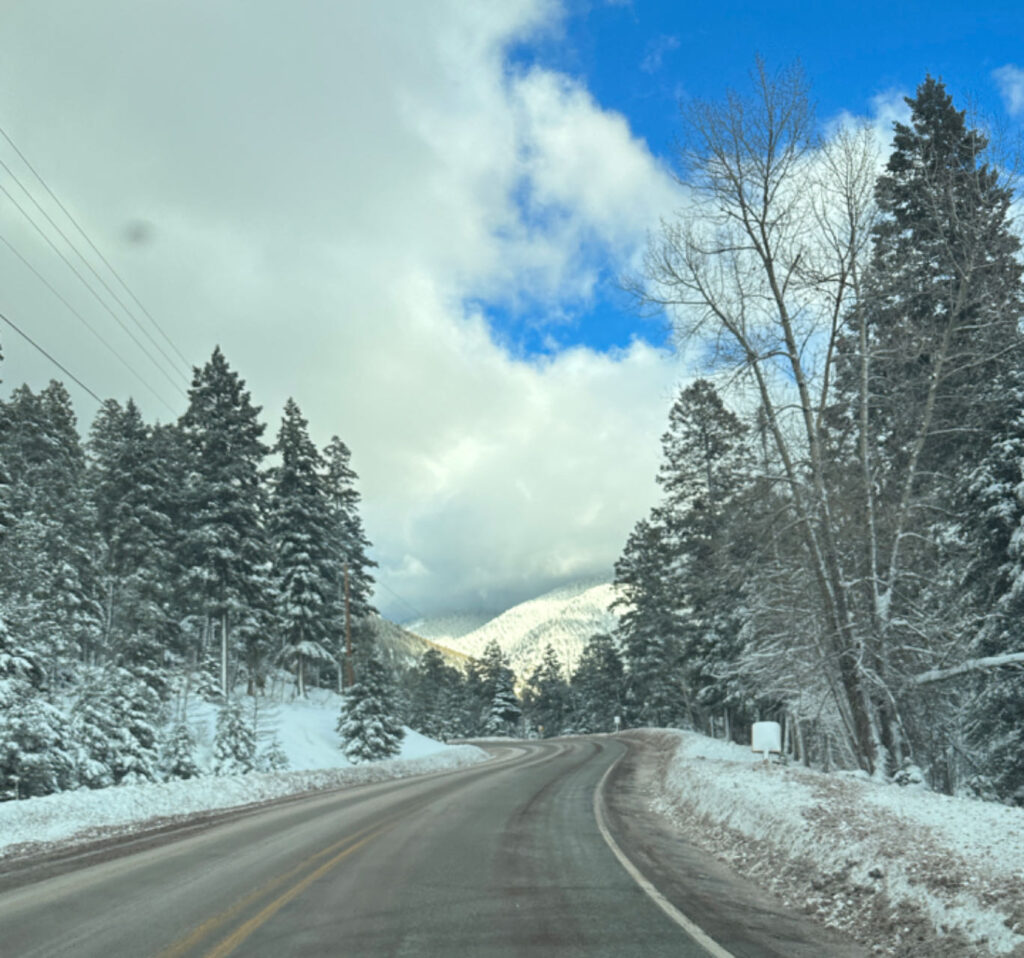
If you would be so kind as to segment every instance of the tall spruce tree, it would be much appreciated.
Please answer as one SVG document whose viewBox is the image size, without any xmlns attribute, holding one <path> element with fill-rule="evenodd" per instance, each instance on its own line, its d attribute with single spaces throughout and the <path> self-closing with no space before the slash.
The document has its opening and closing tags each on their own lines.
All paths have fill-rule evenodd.
<svg viewBox="0 0 1024 958">
<path fill-rule="evenodd" d="M 670 411 L 668 431 L 662 436 L 663 458 L 657 478 L 665 493 L 660 509 L 675 559 L 674 600 L 679 610 L 678 652 L 681 677 L 691 710 L 708 721 L 712 713 L 725 712 L 725 726 L 747 716 L 734 714 L 742 704 L 742 697 L 728 678 L 740 653 L 741 576 L 737 561 L 736 544 L 729 534 L 733 502 L 749 470 L 745 440 L 746 428 L 725 405 L 711 381 L 699 379 L 683 389 Z"/>
<path fill-rule="evenodd" d="M 339 689 L 348 682 L 346 674 L 353 666 L 345 645 L 346 637 L 350 638 L 357 656 L 373 642 L 368 623 L 369 617 L 376 612 L 370 601 L 374 584 L 371 570 L 378 564 L 366 555 L 371 545 L 365 534 L 359 510 L 360 495 L 356 487 L 357 475 L 351 466 L 351 453 L 345 444 L 335 435 L 324 450 L 325 469 L 324 476 L 327 505 L 326 519 L 333 562 L 333 587 L 336 645 L 334 651 L 338 665 Z"/>
<path fill-rule="evenodd" d="M 522 713 L 521 705 L 515 691 L 515 675 L 509 664 L 507 657 L 496 640 L 491 640 L 485 648 L 479 663 L 482 733 L 488 735 L 509 735 L 518 724 Z"/>
<path fill-rule="evenodd" d="M 278 602 L 278 617 L 285 642 L 286 656 L 294 663 L 298 695 L 305 696 L 307 663 L 330 663 L 334 657 L 328 649 L 332 631 L 331 613 L 338 559 L 332 552 L 329 536 L 331 528 L 321 457 L 308 435 L 307 424 L 294 400 L 288 399 L 274 452 L 280 456 L 280 465 L 273 469 L 269 527 Z"/>
<path fill-rule="evenodd" d="M 574 707 L 573 724 L 578 731 L 585 733 L 609 732 L 615 730 L 615 717 L 622 717 L 624 671 L 621 657 L 611 636 L 604 634 L 596 634 L 590 638 L 584 648 L 571 680 Z"/>
<path fill-rule="evenodd" d="M 615 583 L 621 592 L 612 607 L 625 608 L 616 626 L 616 636 L 621 645 L 627 673 L 624 692 L 625 720 L 631 726 L 673 726 L 682 721 L 687 709 L 681 677 L 679 643 L 684 626 L 684 611 L 679 604 L 677 555 L 663 513 L 655 509 L 649 519 L 637 523 L 615 565 Z"/>
<path fill-rule="evenodd" d="M 89 486 L 96 517 L 103 610 L 103 645 L 108 656 L 137 674 L 147 674 L 154 689 L 165 685 L 158 675 L 178 629 L 172 603 L 177 538 L 171 476 L 166 471 L 167 462 L 133 400 L 123 406 L 109 399 L 101 408 L 93 424 L 90 443 Z"/>
<path fill-rule="evenodd" d="M 187 527 L 182 539 L 182 562 L 186 570 L 186 586 L 195 591 L 210 634 L 215 627 L 220 639 L 220 688 L 225 698 L 230 692 L 229 656 L 233 649 L 232 630 L 259 638 L 258 617 L 262 602 L 269 589 L 269 551 L 264 528 L 265 503 L 260 468 L 267 449 L 261 440 L 265 426 L 258 421 L 260 407 L 253 405 L 243 380 L 231 369 L 218 346 L 204 368 L 195 370 L 187 410 L 180 422 L 189 452 L 190 473 L 187 488 Z"/>
<path fill-rule="evenodd" d="M 570 691 L 561 664 L 553 647 L 549 644 L 545 649 L 542 660 L 530 675 L 523 697 L 523 708 L 529 718 L 530 724 L 545 738 L 561 735 L 570 718 Z"/>
</svg>

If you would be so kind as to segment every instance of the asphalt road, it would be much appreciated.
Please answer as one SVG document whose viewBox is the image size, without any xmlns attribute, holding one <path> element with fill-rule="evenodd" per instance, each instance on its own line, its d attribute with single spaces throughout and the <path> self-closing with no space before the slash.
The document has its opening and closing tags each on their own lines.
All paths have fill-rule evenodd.
<svg viewBox="0 0 1024 958">
<path fill-rule="evenodd" d="M 781 910 L 730 874 L 664 834 L 646 814 L 636 769 L 643 749 L 612 737 L 596 737 L 489 746 L 496 758 L 473 769 L 339 791 L 233 816 L 148 841 L 104 846 L 80 857 L 26 865 L 0 876 L 0 956 L 6 957 L 193 958 L 316 956 L 574 956 L 706 958 L 710 954 L 750 958 L 818 958 L 859 954 Z M 712 936 L 722 951 L 707 950 L 670 913 L 675 907 Z M 627 861 L 638 863 L 643 874 L 631 874 L 603 836 L 597 818 Z M 595 789 L 618 758 L 625 758 L 610 775 L 595 808 Z"/>
</svg>

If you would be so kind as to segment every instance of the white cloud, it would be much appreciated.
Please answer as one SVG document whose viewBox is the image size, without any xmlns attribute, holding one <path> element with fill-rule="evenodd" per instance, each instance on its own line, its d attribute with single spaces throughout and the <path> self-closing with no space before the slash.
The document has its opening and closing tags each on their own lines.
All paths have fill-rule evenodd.
<svg viewBox="0 0 1024 958">
<path fill-rule="evenodd" d="M 1015 116 L 1024 111 L 1024 69 L 1011 64 L 1007 64 L 993 71 L 992 75 L 996 82 L 1007 110 L 1011 115 Z"/>
<path fill-rule="evenodd" d="M 376 544 L 382 580 L 422 611 L 513 601 L 570 576 L 609 570 L 632 524 L 653 501 L 659 437 L 682 367 L 674 357 L 640 343 L 612 355 L 577 349 L 533 362 L 517 360 L 498 346 L 473 301 L 531 299 L 557 315 L 587 302 L 600 263 L 628 264 L 677 195 L 670 178 L 618 115 L 604 110 L 578 82 L 549 71 L 509 72 L 503 53 L 512 40 L 559 27 L 559 8 L 541 0 L 484 5 L 459 2 L 259 5 L 188 0 L 168 5 L 117 3 L 25 5 L 10 15 L 0 42 L 0 109 L 6 125 L 194 361 L 203 362 L 217 341 L 246 380 L 275 430 L 284 399 L 294 395 L 321 443 L 336 432 L 350 445 L 361 482 L 367 531 Z M 4 259 L 7 306 L 14 315 L 33 316 L 39 334 L 105 395 L 136 393 L 151 416 L 168 416 L 92 343 L 43 291 Z M 6 338 L 5 382 L 43 381 L 53 373 Z M 147 241 L 127 244 L 124 238 L 138 222 L 150 223 Z M 383 593 L 380 604 L 398 617 L 404 612 Z M 4 208 L 0 228 L 14 228 Z"/>
</svg>

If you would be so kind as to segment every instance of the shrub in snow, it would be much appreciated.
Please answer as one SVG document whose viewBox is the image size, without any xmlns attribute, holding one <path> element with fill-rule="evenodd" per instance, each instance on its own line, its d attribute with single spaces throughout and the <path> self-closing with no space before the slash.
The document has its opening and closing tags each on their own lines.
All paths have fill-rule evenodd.
<svg viewBox="0 0 1024 958">
<path fill-rule="evenodd" d="M 94 788 L 123 783 L 132 784 L 156 780 L 158 776 L 157 726 L 161 704 L 157 692 L 123 668 L 115 668 L 96 676 L 96 681 L 85 686 L 73 708 L 73 727 L 75 737 L 80 747 L 79 764 L 81 783 Z"/>
<path fill-rule="evenodd" d="M 214 770 L 217 775 L 227 775 L 246 774 L 254 770 L 256 762 L 256 739 L 254 730 L 245 718 L 241 702 L 234 700 L 224 705 L 220 710 L 217 717 L 214 747 Z"/>
<path fill-rule="evenodd" d="M 71 728 L 62 712 L 39 697 L 17 694 L 0 680 L 0 793 L 7 797 L 22 798 L 41 796 L 75 787 L 78 783 L 76 755 Z"/>
<path fill-rule="evenodd" d="M 195 740 L 190 729 L 185 721 L 180 721 L 173 726 L 169 736 L 165 742 L 161 758 L 161 770 L 166 781 L 178 779 L 185 780 L 201 776 L 201 772 L 195 760 Z"/>
<path fill-rule="evenodd" d="M 388 673 L 375 655 L 364 660 L 359 671 L 358 681 L 348 690 L 337 727 L 342 739 L 342 748 L 347 758 L 354 763 L 384 759 L 398 754 L 404 730 L 392 716 L 391 707 L 392 691 Z"/>
<path fill-rule="evenodd" d="M 290 763 L 281 743 L 275 736 L 266 748 L 259 755 L 257 759 L 257 770 L 263 772 L 269 772 L 284 771 L 289 769 Z"/>
<path fill-rule="evenodd" d="M 926 788 L 924 775 L 921 769 L 916 765 L 905 762 L 901 768 L 897 771 L 893 777 L 894 783 L 904 787 L 911 786 L 919 788 Z"/>
</svg>

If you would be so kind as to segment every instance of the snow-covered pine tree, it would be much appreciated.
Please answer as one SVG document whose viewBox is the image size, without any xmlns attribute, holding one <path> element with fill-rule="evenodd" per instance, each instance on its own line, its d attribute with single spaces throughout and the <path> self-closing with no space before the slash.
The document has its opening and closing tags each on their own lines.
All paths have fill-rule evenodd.
<svg viewBox="0 0 1024 958">
<path fill-rule="evenodd" d="M 176 616 L 170 606 L 175 575 L 176 514 L 171 511 L 172 496 L 165 464 L 133 400 L 123 408 L 115 400 L 106 401 L 94 420 L 89 446 L 90 460 L 88 475 L 100 546 L 97 564 L 103 596 L 103 632 L 101 642 L 106 658 L 113 658 L 135 674 L 144 669 L 153 687 L 164 690 L 164 656 L 177 634 Z"/>
<path fill-rule="evenodd" d="M 351 454 L 346 444 L 334 435 L 324 450 L 324 480 L 328 506 L 327 517 L 328 535 L 333 562 L 333 615 L 336 621 L 334 633 L 337 637 L 335 653 L 338 664 L 338 686 L 340 691 L 346 680 L 344 614 L 347 588 L 350 626 L 354 655 L 373 641 L 367 625 L 368 618 L 376 611 L 370 601 L 374 583 L 371 570 L 378 564 L 366 555 L 371 545 L 365 534 L 359 510 L 360 495 L 355 485 L 358 477 L 351 465 Z"/>
<path fill-rule="evenodd" d="M 502 736 L 511 734 L 517 726 L 522 716 L 521 705 L 515 691 L 515 674 L 509 665 L 508 659 L 496 640 L 491 640 L 484 649 L 480 662 L 481 695 L 483 702 L 482 733 L 491 736 Z"/>
<path fill-rule="evenodd" d="M 196 746 L 195 739 L 186 721 L 183 719 L 174 723 L 162 747 L 160 766 L 164 779 L 168 781 L 181 779 L 185 780 L 198 777 L 202 774 L 195 760 Z"/>
<path fill-rule="evenodd" d="M 322 459 L 308 435 L 307 424 L 294 400 L 288 399 L 275 450 L 281 462 L 272 472 L 269 525 L 278 608 L 277 615 L 285 642 L 285 657 L 294 664 L 298 694 L 305 697 L 307 664 L 319 662 L 329 664 L 334 660 L 327 646 L 331 638 L 331 602 L 336 560 L 332 554 L 329 539 L 328 502 L 321 473 Z"/>
<path fill-rule="evenodd" d="M 265 427 L 259 420 L 260 407 L 254 406 L 243 380 L 230 368 L 218 346 L 204 368 L 195 370 L 189 396 L 189 405 L 180 422 L 189 452 L 190 471 L 186 493 L 187 524 L 182 537 L 182 565 L 186 569 L 185 584 L 200 600 L 200 610 L 220 639 L 220 682 L 223 697 L 230 693 L 229 656 L 233 650 L 232 632 L 256 616 L 269 587 L 269 550 L 263 525 L 264 493 L 260 468 L 267 450 L 261 439 Z M 250 637 L 261 634 L 257 628 L 247 632 Z"/>
<path fill-rule="evenodd" d="M 253 771 L 256 765 L 256 735 L 251 723 L 247 720 L 242 702 L 236 698 L 222 705 L 217 716 L 214 749 L 214 771 L 218 776 L 247 774 Z"/>
<path fill-rule="evenodd" d="M 10 477 L 9 520 L 0 551 L 0 584 L 11 630 L 34 648 L 54 690 L 70 682 L 76 662 L 88 658 L 98 639 L 100 623 L 98 596 L 92 560 L 94 555 L 92 512 L 85 496 L 85 463 L 69 395 L 61 384 L 53 381 L 37 395 L 25 386 L 16 389 L 8 403 L 0 404 L 0 456 Z"/>
<path fill-rule="evenodd" d="M 67 720 L 61 712 L 43 698 L 39 689 L 44 677 L 43 669 L 32 650 L 20 644 L 7 628 L 4 618 L 0 617 L 0 797 L 21 798 L 45 795 L 78 785 L 75 746 Z"/>
<path fill-rule="evenodd" d="M 275 735 L 265 748 L 257 754 L 256 766 L 258 771 L 267 772 L 285 771 L 289 768 L 290 762 L 279 739 Z"/>
<path fill-rule="evenodd" d="M 1003 378 L 1001 384 L 1016 412 L 989 444 L 987 452 L 964 483 L 962 532 L 970 558 L 965 579 L 966 592 L 976 625 L 973 641 L 964 651 L 969 660 L 988 660 L 1020 654 L 1021 660 L 971 671 L 955 679 L 970 706 L 963 722 L 973 768 L 966 768 L 964 777 L 975 780 L 979 789 L 1024 806 L 1024 368 Z"/>
<path fill-rule="evenodd" d="M 408 692 L 407 724 L 429 737 L 439 740 L 445 740 L 459 733 L 459 719 L 456 713 L 460 680 L 458 670 L 446 664 L 442 655 L 437 649 L 430 648 L 422 656 L 416 668 L 409 671 L 406 681 Z"/>
<path fill-rule="evenodd" d="M 83 783 L 93 788 L 123 783 L 130 784 L 156 780 L 159 776 L 158 729 L 162 720 L 160 699 L 150 686 L 121 667 L 114 666 L 101 670 L 94 670 L 89 679 L 79 687 L 72 713 L 74 735 L 82 750 L 80 777 Z"/>
<path fill-rule="evenodd" d="M 678 606 L 679 588 L 677 584 L 678 554 L 661 512 L 654 509 L 650 519 L 637 522 L 615 567 L 615 582 L 621 593 L 612 606 L 626 608 L 617 623 L 616 636 L 621 646 L 627 672 L 623 700 L 626 724 L 632 726 L 670 727 L 684 721 L 687 713 L 679 656 L 679 639 L 684 627 L 683 612 Z"/>
<path fill-rule="evenodd" d="M 389 758 L 399 754 L 405 731 L 393 716 L 393 686 L 390 675 L 374 652 L 360 656 L 356 682 L 346 690 L 337 728 L 341 738 L 341 748 L 350 762 L 358 763 Z"/>
<path fill-rule="evenodd" d="M 709 719 L 711 713 L 726 712 L 726 727 L 750 718 L 742 712 L 743 697 L 727 679 L 740 653 L 742 563 L 737 561 L 737 553 L 748 554 L 747 544 L 739 544 L 729 531 L 735 496 L 742 486 L 750 457 L 745 441 L 746 426 L 725 405 L 711 382 L 700 378 L 682 390 L 670 412 L 668 430 L 662 437 L 663 457 L 658 480 L 665 494 L 659 513 L 664 517 L 667 539 L 675 555 L 673 596 L 679 614 L 678 653 L 682 679 L 691 708 Z"/>
<path fill-rule="evenodd" d="M 549 643 L 545 649 L 541 663 L 533 671 L 527 683 L 523 698 L 523 708 L 531 725 L 545 738 L 559 736 L 569 720 L 570 704 L 570 691 L 559 659 L 553 647 Z"/>
<path fill-rule="evenodd" d="M 597 634 L 590 638 L 584 648 L 571 680 L 571 688 L 574 706 L 573 725 L 581 733 L 609 732 L 615 730 L 615 716 L 622 718 L 624 673 L 622 661 L 611 635 Z"/>
</svg>

